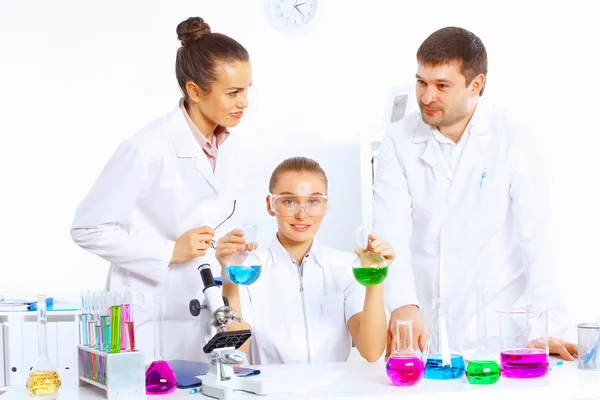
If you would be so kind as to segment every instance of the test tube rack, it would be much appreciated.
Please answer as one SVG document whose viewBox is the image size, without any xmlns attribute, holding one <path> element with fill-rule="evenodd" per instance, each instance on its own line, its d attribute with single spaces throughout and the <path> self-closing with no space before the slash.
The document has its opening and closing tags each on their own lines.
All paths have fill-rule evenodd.
<svg viewBox="0 0 600 400">
<path fill-rule="evenodd" d="M 92 385 L 105 391 L 107 400 L 111 400 L 127 398 L 140 398 L 145 399 L 145 358 L 143 353 L 139 351 L 115 353 L 109 353 L 92 347 L 86 346 L 78 345 L 78 368 L 79 386 Z"/>
</svg>

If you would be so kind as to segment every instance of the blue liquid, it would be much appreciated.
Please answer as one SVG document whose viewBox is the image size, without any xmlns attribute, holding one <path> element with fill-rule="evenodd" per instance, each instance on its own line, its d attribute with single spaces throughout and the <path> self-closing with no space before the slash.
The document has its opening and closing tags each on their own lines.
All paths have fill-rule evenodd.
<svg viewBox="0 0 600 400">
<path fill-rule="evenodd" d="M 444 365 L 439 354 L 433 354 L 428 357 L 425 367 L 425 372 L 424 377 L 427 379 L 443 380 L 461 378 L 465 372 L 465 364 L 462 356 L 454 354 L 451 357 L 450 364 Z"/>
<path fill-rule="evenodd" d="M 261 273 L 261 265 L 253 265 L 249 266 L 226 266 L 226 274 L 229 279 L 234 283 L 240 285 L 249 285 L 255 282 L 259 277 Z"/>
</svg>

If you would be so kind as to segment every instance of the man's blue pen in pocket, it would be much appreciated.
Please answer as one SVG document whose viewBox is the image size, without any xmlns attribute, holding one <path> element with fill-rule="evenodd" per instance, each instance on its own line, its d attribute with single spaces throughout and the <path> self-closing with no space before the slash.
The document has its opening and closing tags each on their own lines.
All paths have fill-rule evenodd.
<svg viewBox="0 0 600 400">
<path fill-rule="evenodd" d="M 482 186 L 484 178 L 486 178 L 487 174 L 486 169 L 484 169 L 481 176 L 480 183 L 480 188 L 482 188 Z"/>
</svg>

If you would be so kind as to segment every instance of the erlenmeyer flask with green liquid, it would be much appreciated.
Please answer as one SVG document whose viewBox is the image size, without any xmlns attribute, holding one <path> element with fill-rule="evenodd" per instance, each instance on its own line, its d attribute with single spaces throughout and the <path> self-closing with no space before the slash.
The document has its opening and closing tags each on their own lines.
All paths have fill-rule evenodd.
<svg viewBox="0 0 600 400">
<path fill-rule="evenodd" d="M 361 284 L 365 286 L 370 286 L 380 284 L 385 280 L 388 270 L 387 262 L 383 256 L 379 254 L 368 250 L 369 238 L 369 232 L 367 226 L 357 226 L 356 233 L 357 244 L 361 249 L 358 253 L 358 255 L 353 264 L 353 272 L 356 280 Z"/>
<path fill-rule="evenodd" d="M 468 382 L 472 384 L 481 384 L 485 385 L 495 383 L 499 380 L 501 371 L 500 367 L 486 345 L 486 326 L 485 303 L 485 296 L 484 285 L 480 284 L 477 287 L 477 316 L 478 346 L 477 351 L 467 365 L 466 374 Z"/>
</svg>

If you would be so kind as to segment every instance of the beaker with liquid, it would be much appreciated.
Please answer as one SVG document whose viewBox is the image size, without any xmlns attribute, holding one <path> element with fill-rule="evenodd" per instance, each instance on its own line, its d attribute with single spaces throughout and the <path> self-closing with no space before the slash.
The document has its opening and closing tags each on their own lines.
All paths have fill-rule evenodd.
<svg viewBox="0 0 600 400">
<path fill-rule="evenodd" d="M 547 329 L 547 310 L 528 308 L 521 310 L 498 311 L 499 321 L 501 353 L 501 376 L 509 378 L 533 378 L 547 375 L 549 368 L 549 347 Z"/>
<path fill-rule="evenodd" d="M 46 296 L 42 295 L 37 295 L 37 318 L 38 340 L 38 358 L 34 366 L 29 373 L 26 383 L 26 387 L 30 396 L 46 396 L 46 398 L 50 398 L 58 392 L 61 386 L 61 380 L 57 370 L 48 359 L 47 344 L 47 319 Z"/>
<path fill-rule="evenodd" d="M 397 350 L 392 353 L 388 359 L 386 365 L 386 371 L 387 375 L 395 386 L 414 386 L 423 378 L 424 370 L 424 365 L 421 359 L 413 349 L 412 332 L 412 320 L 396 320 L 396 332 Z"/>
<path fill-rule="evenodd" d="M 146 394 L 151 395 L 160 395 L 172 393 L 176 388 L 176 376 L 169 363 L 163 359 L 162 350 L 162 337 L 163 333 L 162 328 L 162 310 L 161 303 L 163 297 L 159 295 L 154 295 L 154 360 L 147 369 L 145 374 L 146 390 Z"/>
<path fill-rule="evenodd" d="M 464 360 L 453 335 L 453 331 L 449 319 L 448 299 L 442 298 L 434 298 L 432 301 L 432 316 L 427 331 L 427 339 L 423 359 L 425 366 L 424 378 L 428 379 L 445 380 L 459 378 L 463 376 L 465 372 L 465 365 Z"/>
<path fill-rule="evenodd" d="M 249 285 L 255 282 L 260 276 L 262 268 L 261 261 L 254 253 L 252 245 L 251 246 L 252 250 L 248 251 L 247 250 L 239 251 L 232 255 L 227 262 L 225 270 L 228 279 L 232 282 L 239 285 Z M 250 244 L 254 244 L 256 240 L 257 225 L 245 224 L 243 226 L 244 235 L 247 241 L 246 243 Z"/>
<path fill-rule="evenodd" d="M 369 242 L 369 232 L 367 227 L 363 226 L 359 226 L 356 230 L 356 234 L 357 244 L 361 250 L 358 255 L 353 264 L 353 273 L 356 280 L 361 284 L 365 286 L 370 286 L 380 284 L 384 281 L 388 273 L 388 269 L 387 262 L 383 256 L 377 253 L 367 250 Z"/>
<path fill-rule="evenodd" d="M 486 331 L 485 294 L 484 285 L 481 284 L 477 286 L 477 322 L 478 344 L 477 350 L 467 365 L 466 374 L 468 382 L 472 384 L 482 384 L 484 385 L 496 383 L 500 377 L 500 367 L 488 349 L 486 343 L 487 329 Z"/>
</svg>

